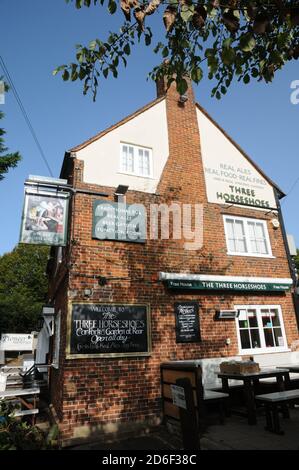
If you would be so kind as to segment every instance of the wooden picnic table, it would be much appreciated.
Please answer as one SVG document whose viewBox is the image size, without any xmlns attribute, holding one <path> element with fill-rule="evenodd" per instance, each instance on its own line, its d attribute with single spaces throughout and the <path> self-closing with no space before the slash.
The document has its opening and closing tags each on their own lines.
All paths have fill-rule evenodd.
<svg viewBox="0 0 299 470">
<path fill-rule="evenodd" d="M 218 377 L 222 380 L 222 389 L 224 393 L 229 393 L 229 380 L 243 381 L 244 387 L 244 392 L 245 404 L 247 411 L 248 424 L 256 424 L 257 421 L 256 416 L 256 407 L 255 398 L 256 392 L 260 379 L 269 378 L 276 378 L 277 385 L 278 391 L 284 391 L 288 382 L 289 374 L 288 370 L 284 369 L 273 368 L 273 369 L 262 370 L 258 372 L 252 373 L 241 374 L 237 373 L 217 373 Z"/>
<path fill-rule="evenodd" d="M 288 366 L 282 367 L 288 370 L 289 372 L 298 373 L 299 373 L 299 365 L 294 365 L 296 366 Z"/>
</svg>

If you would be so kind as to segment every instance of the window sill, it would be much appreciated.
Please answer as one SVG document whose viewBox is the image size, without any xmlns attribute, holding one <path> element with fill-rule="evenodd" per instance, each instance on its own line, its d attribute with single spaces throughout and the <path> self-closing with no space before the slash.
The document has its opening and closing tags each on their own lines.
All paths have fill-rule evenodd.
<svg viewBox="0 0 299 470">
<path fill-rule="evenodd" d="M 258 349 L 260 350 L 254 349 L 248 350 L 240 352 L 239 353 L 240 356 L 257 355 L 276 353 L 285 352 L 290 352 L 291 350 L 291 349 L 287 347 L 282 347 L 284 348 L 276 348 Z"/>
<path fill-rule="evenodd" d="M 156 179 L 151 175 L 149 176 L 145 176 L 133 173 L 126 172 L 120 171 L 118 171 L 117 174 L 129 176 L 134 177 L 140 178 L 148 180 L 152 180 Z"/>
<path fill-rule="evenodd" d="M 239 256 L 246 257 L 257 258 L 272 259 L 276 259 L 276 257 L 272 255 L 262 255 L 247 253 L 237 253 L 227 252 L 227 255 L 230 256 Z"/>
</svg>

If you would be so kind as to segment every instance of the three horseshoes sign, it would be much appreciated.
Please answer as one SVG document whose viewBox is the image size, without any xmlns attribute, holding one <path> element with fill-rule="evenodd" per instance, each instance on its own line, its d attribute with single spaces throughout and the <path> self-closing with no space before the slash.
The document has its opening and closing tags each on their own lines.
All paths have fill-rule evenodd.
<svg viewBox="0 0 299 470">
<path fill-rule="evenodd" d="M 150 354 L 150 332 L 149 309 L 147 305 L 94 304 L 80 303 L 75 303 L 71 305 L 69 315 L 69 336 L 68 357 L 100 357 L 137 356 Z"/>
</svg>

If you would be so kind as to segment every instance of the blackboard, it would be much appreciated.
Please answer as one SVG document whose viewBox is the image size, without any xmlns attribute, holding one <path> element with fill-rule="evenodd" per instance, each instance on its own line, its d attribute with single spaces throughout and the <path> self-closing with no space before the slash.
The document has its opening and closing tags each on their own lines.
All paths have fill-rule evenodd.
<svg viewBox="0 0 299 470">
<path fill-rule="evenodd" d="M 71 308 L 70 329 L 70 344 L 69 351 L 70 355 L 103 355 L 107 356 L 124 355 L 137 355 L 149 353 L 149 314 L 147 305 L 94 304 L 73 303 Z"/>
<path fill-rule="evenodd" d="M 199 316 L 199 306 L 198 302 L 186 302 L 178 302 L 174 304 L 175 315 L 176 325 L 176 343 L 188 343 L 197 342 L 201 341 L 200 333 Z"/>
</svg>

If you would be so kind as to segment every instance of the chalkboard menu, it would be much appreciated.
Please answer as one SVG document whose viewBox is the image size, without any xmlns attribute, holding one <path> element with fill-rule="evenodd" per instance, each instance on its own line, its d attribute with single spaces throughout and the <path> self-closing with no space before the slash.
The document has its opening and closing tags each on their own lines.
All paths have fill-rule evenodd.
<svg viewBox="0 0 299 470">
<path fill-rule="evenodd" d="M 143 305 L 96 304 L 77 303 L 71 305 L 70 320 L 70 333 L 69 355 L 74 356 L 118 356 L 145 355 L 149 353 L 150 342 L 149 335 L 149 314 L 148 307 Z"/>
<path fill-rule="evenodd" d="M 175 309 L 176 329 L 176 343 L 188 343 L 197 342 L 201 341 L 200 333 L 199 318 L 199 306 L 198 302 L 178 302 L 174 304 Z"/>
</svg>

